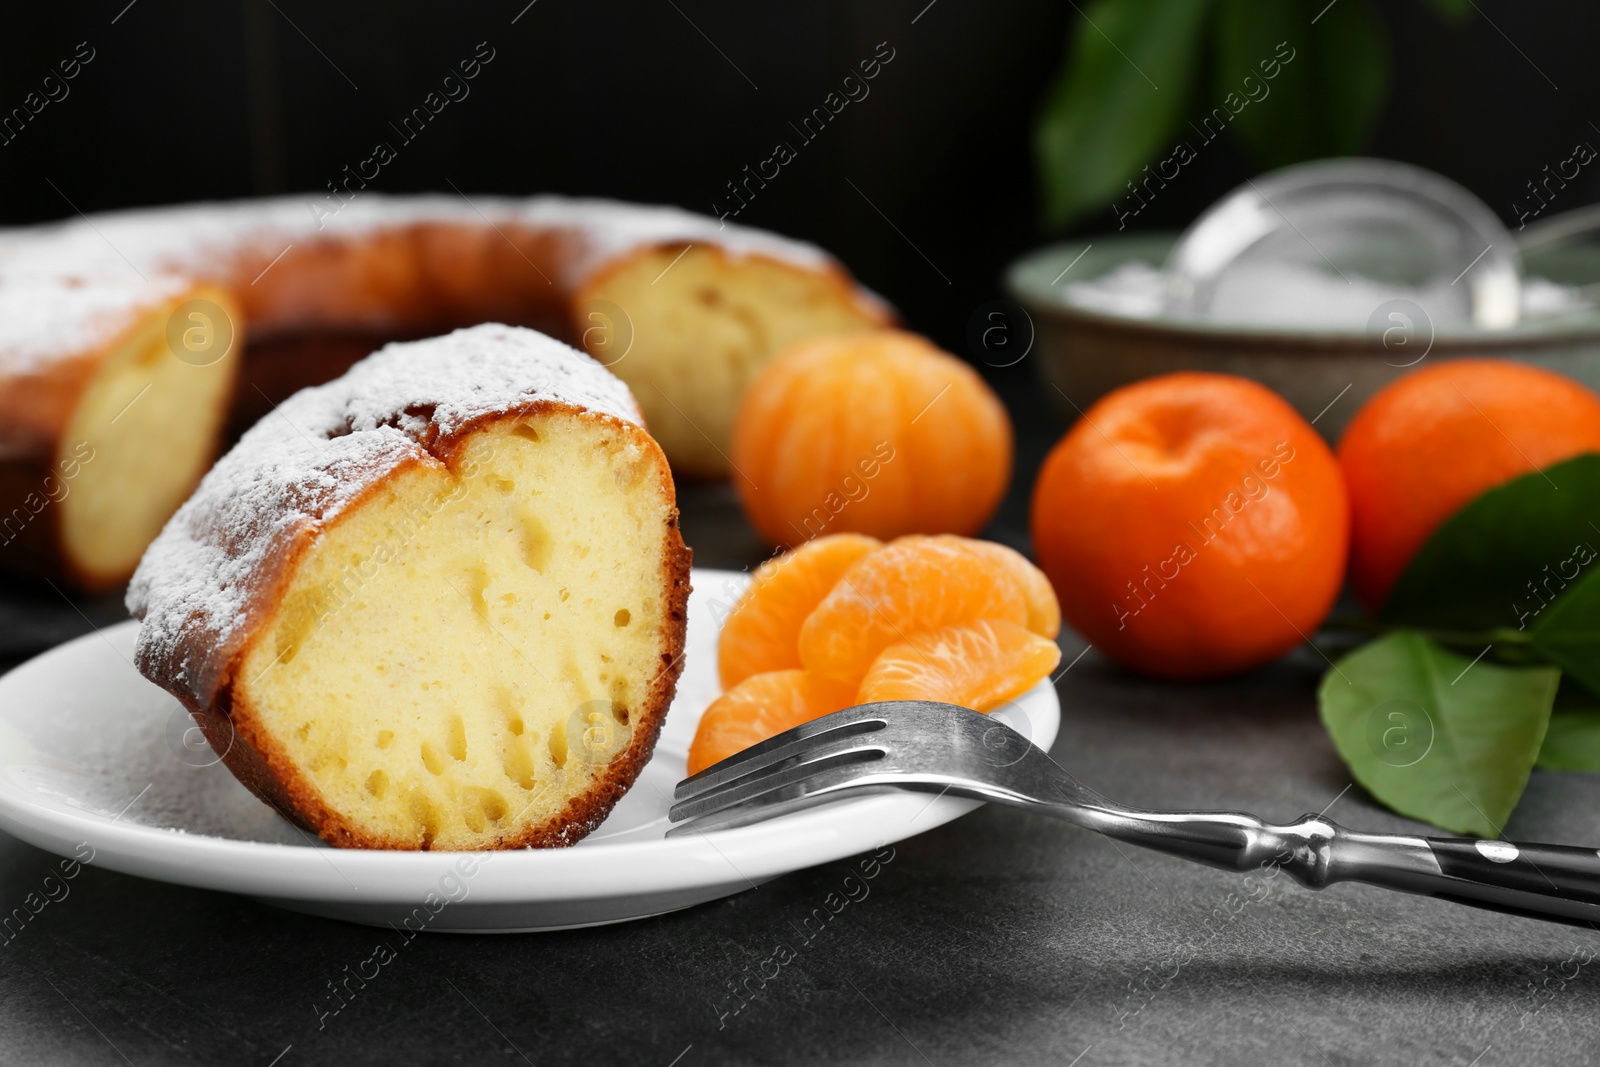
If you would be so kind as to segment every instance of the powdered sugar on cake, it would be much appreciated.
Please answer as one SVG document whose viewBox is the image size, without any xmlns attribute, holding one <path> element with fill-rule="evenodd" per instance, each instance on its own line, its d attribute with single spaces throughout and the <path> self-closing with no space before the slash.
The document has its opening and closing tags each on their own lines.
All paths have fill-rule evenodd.
<svg viewBox="0 0 1600 1067">
<path fill-rule="evenodd" d="M 166 271 L 196 271 L 210 274 L 229 265 L 241 248 L 274 255 L 293 242 L 367 235 L 381 230 L 428 222 L 501 226 L 522 225 L 569 232 L 581 241 L 583 254 L 574 265 L 576 279 L 597 265 L 645 244 L 700 243 L 720 247 L 734 255 L 764 255 L 813 269 L 834 261 L 814 245 L 670 207 L 548 196 L 526 198 L 418 196 L 391 197 L 364 191 L 337 213 L 318 218 L 305 199 L 285 197 L 140 209 L 0 232 L 0 278 L 28 271 L 40 276 L 90 272 L 139 276 Z"/>
<path fill-rule="evenodd" d="M 190 286 L 185 279 L 158 275 L 148 281 L 117 278 L 25 278 L 0 282 L 0 377 L 19 375 L 63 361 L 96 353 L 104 344 L 136 325 L 141 311 L 175 297 Z"/>
<path fill-rule="evenodd" d="M 24 314 L 0 316 L 0 377 L 28 373 L 109 342 L 132 321 L 137 312 L 162 298 L 176 276 L 233 287 L 248 286 L 287 249 L 323 241 L 354 240 L 407 226 L 430 223 L 495 228 L 508 242 L 516 232 L 558 233 L 566 240 L 550 281 L 566 291 L 576 287 L 597 268 L 642 246 L 682 244 L 713 246 L 734 257 L 765 256 L 809 269 L 826 269 L 834 260 L 813 245 L 670 207 L 549 196 L 512 198 L 429 195 L 394 197 L 362 190 L 335 212 L 313 212 L 311 199 L 289 197 L 195 204 L 106 213 L 49 224 L 0 231 L 0 301 L 7 311 L 26 300 Z M 88 277 L 98 280 L 94 293 L 74 292 Z M 72 310 L 92 297 L 97 301 L 89 314 Z M 26 288 L 26 298 L 11 291 Z"/>
<path fill-rule="evenodd" d="M 128 590 L 128 609 L 143 621 L 135 650 L 140 669 L 167 674 L 204 705 L 224 679 L 218 676 L 250 629 L 250 609 L 276 582 L 294 544 L 319 537 L 322 529 L 365 489 L 408 462 L 433 462 L 425 445 L 465 429 L 477 418 L 550 401 L 642 425 L 642 418 L 628 388 L 595 360 L 545 335 L 523 328 L 487 323 L 434 339 L 389 345 L 332 382 L 299 392 L 250 430 L 212 470 L 147 551 Z"/>
<path fill-rule="evenodd" d="M 427 340 L 391 344 L 352 368 L 343 378 L 304 393 L 331 391 L 340 398 L 340 420 L 353 419 L 352 430 L 374 429 L 396 413 L 421 406 L 433 407 L 432 422 L 442 434 L 452 434 L 472 420 L 540 400 L 551 400 L 641 424 L 643 419 L 628 387 L 591 357 L 534 330 L 486 323 Z M 415 419 L 419 432 L 428 420 Z"/>
</svg>

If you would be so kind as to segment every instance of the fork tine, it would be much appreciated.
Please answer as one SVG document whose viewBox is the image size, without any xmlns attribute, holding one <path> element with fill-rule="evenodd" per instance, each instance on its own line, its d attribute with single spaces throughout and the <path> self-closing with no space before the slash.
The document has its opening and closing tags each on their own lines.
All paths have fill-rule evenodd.
<svg viewBox="0 0 1600 1067">
<path fill-rule="evenodd" d="M 831 735 L 841 732 L 854 735 L 880 729 L 888 724 L 881 705 L 864 705 L 846 709 L 809 721 L 748 748 L 678 783 L 674 792 L 674 800 L 683 802 L 738 779 L 761 771 L 825 741 Z"/>
<path fill-rule="evenodd" d="M 673 816 L 682 819 L 667 830 L 666 837 L 732 828 L 766 820 L 818 805 L 845 795 L 894 791 L 906 785 L 876 781 L 869 765 L 853 762 L 817 770 L 814 765 L 807 771 L 785 776 L 789 780 L 777 782 L 778 775 L 762 778 L 759 784 L 764 788 L 746 794 L 739 798 L 707 809 L 692 817 Z"/>
<path fill-rule="evenodd" d="M 887 749 L 870 734 L 835 731 L 800 747 L 788 747 L 788 758 L 764 766 L 760 770 L 734 778 L 717 787 L 699 792 L 674 804 L 669 811 L 669 820 L 680 821 L 696 817 L 800 780 L 832 767 L 879 760 L 886 755 Z"/>
<path fill-rule="evenodd" d="M 989 773 L 1013 766 L 1030 751 L 1049 761 L 1027 739 L 996 720 L 967 708 L 931 701 L 894 701 L 854 707 L 816 719 L 747 749 L 678 785 L 678 800 L 669 811 L 669 836 L 733 827 L 781 816 L 843 795 L 909 790 L 1008 802 L 1017 800 L 1001 783 L 990 781 Z"/>
</svg>

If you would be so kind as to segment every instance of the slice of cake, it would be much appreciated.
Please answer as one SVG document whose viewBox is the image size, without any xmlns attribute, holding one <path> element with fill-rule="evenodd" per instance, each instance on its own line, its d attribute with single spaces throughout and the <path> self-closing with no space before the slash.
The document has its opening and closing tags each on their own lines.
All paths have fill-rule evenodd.
<svg viewBox="0 0 1600 1067">
<path fill-rule="evenodd" d="M 0 566 L 63 579 L 82 590 L 105 591 L 122 585 L 148 545 L 197 482 L 219 449 L 223 418 L 241 362 L 242 322 L 236 303 L 224 289 L 154 275 L 149 281 L 90 278 L 8 280 L 0 284 L 0 549 Z"/>
<path fill-rule="evenodd" d="M 652 752 L 681 667 L 689 570 L 667 464 L 625 386 L 591 358 L 532 330 L 487 324 L 426 341 L 390 345 L 329 384 L 300 392 L 256 426 L 216 465 L 151 546 L 129 587 L 129 610 L 143 620 L 136 649 L 139 669 L 184 702 L 235 776 L 280 812 L 336 846 L 405 849 L 468 849 L 571 845 L 596 826 L 633 782 Z"/>
</svg>

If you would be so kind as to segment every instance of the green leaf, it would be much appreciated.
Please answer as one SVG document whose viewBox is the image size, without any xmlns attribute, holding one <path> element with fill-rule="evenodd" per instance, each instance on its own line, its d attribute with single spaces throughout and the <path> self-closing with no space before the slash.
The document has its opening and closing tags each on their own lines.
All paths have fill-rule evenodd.
<svg viewBox="0 0 1600 1067">
<path fill-rule="evenodd" d="M 1600 772 L 1600 703 L 1594 695 L 1575 683 L 1570 676 L 1563 675 L 1555 699 L 1549 726 L 1536 763 L 1543 770 Z"/>
<path fill-rule="evenodd" d="M 1326 674 L 1319 689 L 1319 711 L 1335 745 L 1356 780 L 1377 799 L 1398 813 L 1454 832 L 1495 838 L 1522 794 L 1547 729 L 1560 676 L 1552 667 L 1504 667 L 1455 655 L 1414 632 L 1399 631 L 1371 643 L 1343 658 Z"/>
<path fill-rule="evenodd" d="M 1368 0 L 1341 0 L 1326 6 L 1318 0 L 1219 0 L 1211 108 L 1196 119 L 1210 137 L 1212 128 L 1224 125 L 1233 130 L 1261 165 L 1271 168 L 1317 158 L 1362 152 L 1381 112 L 1389 84 L 1389 47 L 1383 24 Z"/>
<path fill-rule="evenodd" d="M 1537 765 L 1542 769 L 1562 771 L 1600 772 L 1600 711 L 1563 711 L 1552 715 L 1546 735 L 1537 758 Z"/>
<path fill-rule="evenodd" d="M 1074 26 L 1069 59 L 1047 97 L 1035 133 L 1046 221 L 1057 227 L 1093 211 L 1104 210 L 1126 193 L 1125 183 L 1173 146 L 1174 135 L 1189 110 L 1209 6 L 1208 0 L 1100 0 L 1087 6 Z"/>
<path fill-rule="evenodd" d="M 1593 569 L 1574 582 L 1539 615 L 1532 631 L 1532 647 L 1547 659 L 1565 669 L 1569 676 L 1593 694 L 1600 695 L 1600 579 L 1600 569 Z M 1595 556 L 1591 552 L 1588 557 L 1591 562 Z"/>
<path fill-rule="evenodd" d="M 1398 581 L 1379 614 L 1380 620 L 1396 624 L 1463 630 L 1527 630 L 1595 558 L 1600 541 L 1600 454 L 1586 454 L 1491 489 L 1448 519 L 1417 554 Z"/>
</svg>

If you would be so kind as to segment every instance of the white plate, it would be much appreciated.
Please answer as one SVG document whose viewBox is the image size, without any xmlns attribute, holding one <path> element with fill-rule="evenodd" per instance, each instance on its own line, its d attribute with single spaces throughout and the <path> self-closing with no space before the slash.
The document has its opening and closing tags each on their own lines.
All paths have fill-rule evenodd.
<svg viewBox="0 0 1600 1067">
<path fill-rule="evenodd" d="M 736 572 L 695 570 L 685 668 L 654 758 L 606 822 L 575 848 L 477 853 L 334 850 L 294 828 L 237 783 L 209 750 L 189 747 L 191 720 L 174 698 L 141 677 L 130 663 L 136 624 L 130 621 L 62 645 L 0 678 L 0 828 L 38 847 L 117 871 L 189 886 L 240 893 L 291 909 L 363 923 L 439 931 L 482 932 L 544 930 L 622 921 L 679 909 L 739 892 L 781 874 L 871 850 L 953 820 L 979 806 L 973 801 L 902 793 L 844 800 L 754 826 L 666 839 L 668 799 L 684 772 L 687 749 L 703 710 L 718 693 L 715 665 L 716 627 L 748 578 Z M 1059 705 L 1051 685 L 1043 683 L 996 715 L 1048 750 L 1059 727 Z"/>
</svg>

